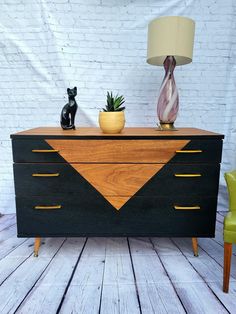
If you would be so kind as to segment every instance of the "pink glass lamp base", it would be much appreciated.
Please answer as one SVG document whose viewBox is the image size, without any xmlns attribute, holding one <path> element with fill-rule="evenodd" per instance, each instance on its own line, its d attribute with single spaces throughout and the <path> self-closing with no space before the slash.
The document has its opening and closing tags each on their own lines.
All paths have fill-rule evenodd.
<svg viewBox="0 0 236 314">
<path fill-rule="evenodd" d="M 176 119 L 178 113 L 179 107 L 179 100 L 178 91 L 175 83 L 174 74 L 174 70 L 176 63 L 174 56 L 167 56 L 164 62 L 165 76 L 161 85 L 157 107 L 157 112 L 158 118 L 160 122 L 158 130 L 175 130 L 174 123 Z"/>
</svg>

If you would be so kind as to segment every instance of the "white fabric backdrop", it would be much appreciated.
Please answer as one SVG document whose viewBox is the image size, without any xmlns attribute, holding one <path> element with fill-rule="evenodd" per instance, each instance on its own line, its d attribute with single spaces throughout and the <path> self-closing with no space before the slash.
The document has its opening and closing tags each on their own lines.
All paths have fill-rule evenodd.
<svg viewBox="0 0 236 314">
<path fill-rule="evenodd" d="M 77 126 L 97 125 L 98 110 L 105 104 L 106 90 L 122 93 L 126 99 L 126 126 L 156 126 L 156 101 L 163 74 L 163 69 L 146 64 L 147 25 L 150 20 L 159 16 L 170 15 L 181 15 L 193 18 L 196 22 L 196 30 L 193 63 L 176 69 L 175 75 L 180 97 L 180 111 L 176 125 L 202 128 L 225 134 L 222 172 L 236 168 L 236 156 L 235 55 L 235 1 L 231 0 L 184 0 L 119 0 L 2 0 L 0 14 L 0 91 L 0 212 L 9 213 L 15 211 L 10 134 L 25 129 L 41 126 L 59 126 L 60 110 L 67 100 L 65 88 L 78 86 L 77 101 L 79 105 L 76 122 Z M 220 192 L 220 209 L 226 209 L 226 192 L 224 180 L 221 175 Z"/>
</svg>

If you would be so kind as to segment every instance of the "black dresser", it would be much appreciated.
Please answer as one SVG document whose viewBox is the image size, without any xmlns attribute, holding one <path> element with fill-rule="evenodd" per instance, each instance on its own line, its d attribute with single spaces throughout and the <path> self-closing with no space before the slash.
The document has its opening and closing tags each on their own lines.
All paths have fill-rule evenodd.
<svg viewBox="0 0 236 314">
<path fill-rule="evenodd" d="M 217 199 L 223 135 L 192 128 L 182 128 L 177 131 L 158 131 L 153 128 L 125 128 L 121 134 L 103 134 L 99 128 L 81 128 L 65 131 L 59 128 L 38 128 L 11 135 L 13 148 L 18 237 L 36 237 L 35 252 L 36 256 L 41 237 L 104 236 L 147 236 L 170 237 L 192 237 L 196 244 L 196 237 L 214 237 L 217 205 Z"/>
</svg>

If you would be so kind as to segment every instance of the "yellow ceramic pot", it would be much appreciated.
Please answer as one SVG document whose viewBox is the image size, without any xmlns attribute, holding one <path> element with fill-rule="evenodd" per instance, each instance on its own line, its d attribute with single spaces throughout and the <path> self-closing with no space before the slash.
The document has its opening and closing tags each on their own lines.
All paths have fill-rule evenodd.
<svg viewBox="0 0 236 314">
<path fill-rule="evenodd" d="M 124 127 L 125 123 L 125 118 L 124 111 L 119 111 L 117 112 L 100 112 L 99 115 L 99 125 L 103 132 L 104 133 L 120 133 Z"/>
</svg>

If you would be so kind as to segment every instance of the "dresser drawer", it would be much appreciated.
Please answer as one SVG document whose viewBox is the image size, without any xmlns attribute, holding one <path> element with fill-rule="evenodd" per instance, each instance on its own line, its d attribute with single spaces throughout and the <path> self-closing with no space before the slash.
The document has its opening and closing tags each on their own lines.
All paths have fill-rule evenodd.
<svg viewBox="0 0 236 314">
<path fill-rule="evenodd" d="M 220 165 L 212 163 L 213 164 L 199 164 L 195 163 L 191 164 L 177 164 L 169 163 L 164 165 L 162 169 L 147 182 L 138 193 L 138 195 L 149 196 L 167 196 L 171 195 L 200 196 L 206 197 L 213 196 L 217 197 L 218 191 L 218 186 L 220 170 Z"/>
<path fill-rule="evenodd" d="M 223 141 L 221 140 L 191 140 L 183 149 L 177 150 L 176 150 L 174 158 L 169 162 L 178 163 L 220 163 L 221 161 L 222 149 Z"/>
<path fill-rule="evenodd" d="M 17 212 L 18 235 L 23 237 L 28 236 L 163 236 L 167 237 L 172 236 L 205 237 L 214 236 L 216 208 L 216 198 L 201 198 L 199 197 L 194 200 L 186 197 L 164 198 L 148 197 L 134 197 L 117 212 L 108 202 L 104 203 L 101 198 L 95 196 L 92 203 L 88 198 L 81 197 L 66 199 L 63 195 L 59 197 L 47 197 L 42 201 L 40 197 L 26 198 L 20 197 L 16 198 Z"/>
<path fill-rule="evenodd" d="M 61 156 L 58 151 L 59 150 L 54 149 L 44 140 L 19 139 L 14 139 L 13 141 L 12 139 L 13 158 L 14 162 L 22 163 L 29 162 L 65 162 L 65 161 Z"/>
<path fill-rule="evenodd" d="M 84 194 L 88 193 L 91 189 L 90 185 L 70 164 L 64 163 L 15 163 L 13 166 L 14 171 L 15 191 L 16 196 L 42 195 L 43 196 L 48 194 L 52 195 L 69 194 L 76 194 L 80 193 Z"/>
<path fill-rule="evenodd" d="M 218 191 L 218 183 L 220 166 L 217 164 L 193 164 L 189 165 L 181 164 L 86 164 L 77 164 L 47 163 L 16 163 L 14 166 L 15 188 L 16 196 L 42 195 L 79 194 L 86 194 L 93 190 L 98 192 L 105 196 L 133 196 L 134 194 L 140 196 L 158 196 L 181 195 L 192 196 L 196 195 L 209 196 L 216 196 Z"/>
<path fill-rule="evenodd" d="M 170 162 L 177 163 L 219 163 L 221 159 L 222 140 L 182 140 L 150 139 L 146 140 L 140 139 L 127 140 L 119 139 L 82 140 L 74 139 L 48 139 L 42 140 L 20 139 L 13 139 L 13 157 L 15 162 L 63 162 L 74 163 L 78 162 L 99 163 L 166 163 Z"/>
</svg>

